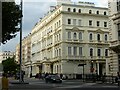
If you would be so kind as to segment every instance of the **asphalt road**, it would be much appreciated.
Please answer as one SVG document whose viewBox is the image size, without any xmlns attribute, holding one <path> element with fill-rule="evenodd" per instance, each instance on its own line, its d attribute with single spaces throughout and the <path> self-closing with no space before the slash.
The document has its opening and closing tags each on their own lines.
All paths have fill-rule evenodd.
<svg viewBox="0 0 120 90">
<path fill-rule="evenodd" d="M 97 90 L 95 89 L 100 90 L 120 90 L 120 87 L 116 86 L 118 85 L 108 84 L 101 84 L 97 83 L 89 82 L 86 83 L 81 81 L 82 80 L 63 80 L 63 83 L 61 84 L 54 84 L 48 83 L 46 84 L 44 80 L 32 79 L 26 79 L 25 82 L 29 82 L 29 84 L 12 84 L 10 83 L 9 86 L 9 90 L 72 90 L 76 89 L 83 90 L 91 90 L 89 89 L 93 90 Z M 10 80 L 10 82 L 18 82 L 19 81 L 14 80 Z"/>
</svg>

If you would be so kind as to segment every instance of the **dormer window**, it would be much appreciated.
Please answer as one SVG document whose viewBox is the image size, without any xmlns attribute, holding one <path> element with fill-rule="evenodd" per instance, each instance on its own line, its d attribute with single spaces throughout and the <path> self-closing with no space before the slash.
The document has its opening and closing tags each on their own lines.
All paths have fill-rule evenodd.
<svg viewBox="0 0 120 90">
<path fill-rule="evenodd" d="M 73 12 L 76 12 L 76 9 L 74 7 Z"/>
<path fill-rule="evenodd" d="M 89 14 L 92 14 L 92 10 L 89 10 Z"/>
<path fill-rule="evenodd" d="M 72 11 L 70 10 L 72 9 L 68 8 L 68 12 Z"/>
<path fill-rule="evenodd" d="M 80 8 L 78 12 L 81 13 L 81 9 Z"/>
<path fill-rule="evenodd" d="M 99 14 L 99 11 L 95 12 L 98 14 Z"/>
<path fill-rule="evenodd" d="M 104 15 L 106 15 L 106 12 L 104 12 Z"/>
</svg>

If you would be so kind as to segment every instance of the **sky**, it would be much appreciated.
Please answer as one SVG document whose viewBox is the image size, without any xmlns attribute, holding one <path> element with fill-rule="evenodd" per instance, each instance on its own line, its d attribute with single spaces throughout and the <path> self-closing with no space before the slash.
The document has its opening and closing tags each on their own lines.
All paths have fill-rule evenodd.
<svg viewBox="0 0 120 90">
<path fill-rule="evenodd" d="M 56 5 L 56 0 L 50 0 L 48 1 L 44 0 L 46 1 L 40 0 L 34 0 L 34 3 L 33 0 L 23 0 L 23 17 L 22 32 L 22 37 L 24 37 L 28 35 L 32 30 L 32 29 L 34 26 L 39 20 L 41 18 L 49 11 L 49 7 L 55 5 Z M 19 33 L 18 31 L 16 38 L 14 38 L 9 41 L 5 44 L 1 46 L 0 47 L 0 51 L 13 51 L 14 53 L 16 45 L 18 44 L 20 40 L 19 37 Z M 70 0 L 73 2 L 83 1 L 86 2 L 91 2 L 96 3 L 94 4 L 98 7 L 108 7 L 107 2 L 109 1 L 107 0 L 102 1 L 104 0 Z M 19 4 L 19 1 L 21 0 L 17 0 L 16 3 Z"/>
</svg>

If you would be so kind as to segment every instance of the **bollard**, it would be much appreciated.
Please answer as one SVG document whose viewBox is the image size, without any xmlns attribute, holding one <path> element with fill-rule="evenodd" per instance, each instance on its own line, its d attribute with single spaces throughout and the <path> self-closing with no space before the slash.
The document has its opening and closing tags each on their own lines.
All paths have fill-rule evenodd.
<svg viewBox="0 0 120 90">
<path fill-rule="evenodd" d="M 8 79 L 5 74 L 3 74 L 2 81 L 2 90 L 8 90 Z"/>
</svg>

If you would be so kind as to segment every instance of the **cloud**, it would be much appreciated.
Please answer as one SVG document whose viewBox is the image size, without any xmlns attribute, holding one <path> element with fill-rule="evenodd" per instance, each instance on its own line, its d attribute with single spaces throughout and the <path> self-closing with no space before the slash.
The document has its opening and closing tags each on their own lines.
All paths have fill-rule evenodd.
<svg viewBox="0 0 120 90">
<path fill-rule="evenodd" d="M 24 15 L 23 20 L 23 37 L 27 36 L 29 32 L 30 33 L 32 30 L 32 29 L 37 22 L 38 22 L 40 18 L 44 17 L 44 13 L 45 14 L 48 12 L 50 4 L 51 5 L 56 5 L 56 0 L 33 0 L 35 1 L 31 0 L 22 0 L 24 1 L 23 4 L 23 17 Z M 2 48 L 3 52 L 5 50 L 9 50 L 14 51 L 15 49 L 16 44 L 20 43 L 19 42 L 19 32 L 17 36 L 17 37 L 7 42 L 7 44 L 3 45 L 2 44 Z M 107 0 L 102 1 L 104 0 L 80 0 L 81 1 L 90 2 L 94 2 L 96 5 L 97 6 L 107 7 Z M 17 4 L 19 4 L 20 0 L 16 0 Z M 78 2 L 79 0 L 72 0 L 70 1 Z M 0 48 L 1 50 L 1 45 Z"/>
<path fill-rule="evenodd" d="M 102 7 L 100 6 L 107 7 L 108 7 L 108 0 L 103 0 L 105 1 L 101 0 L 97 0 L 97 3 L 96 1 L 97 6 L 99 6 Z"/>
<path fill-rule="evenodd" d="M 45 15 L 43 14 L 46 14 L 47 13 L 49 9 L 48 9 L 50 5 L 56 4 L 53 2 L 46 2 L 48 3 L 44 2 L 42 2 L 38 1 L 40 2 L 34 1 L 36 2 L 24 2 L 23 5 L 24 5 L 23 10 L 23 23 L 22 36 L 23 38 L 29 34 L 32 30 L 32 29 L 34 26 L 36 22 L 38 22 L 39 19 Z M 5 51 L 6 50 L 15 51 L 15 48 L 17 44 L 18 44 L 20 39 L 19 38 L 19 32 L 17 36 L 15 36 L 17 37 L 9 41 L 4 45 L 0 46 L 0 49 L 2 46 L 2 50 Z"/>
<path fill-rule="evenodd" d="M 28 30 L 31 29 L 32 29 L 32 28 L 39 19 L 44 16 L 44 14 L 48 12 L 49 9 L 48 9 L 50 5 L 51 5 L 55 4 L 51 2 L 52 3 L 37 2 L 39 3 L 35 2 L 25 2 L 24 5 L 24 10 L 23 8 L 24 13 L 23 22 L 23 28 L 28 29 Z M 41 7 L 42 5 L 42 9 Z"/>
</svg>

